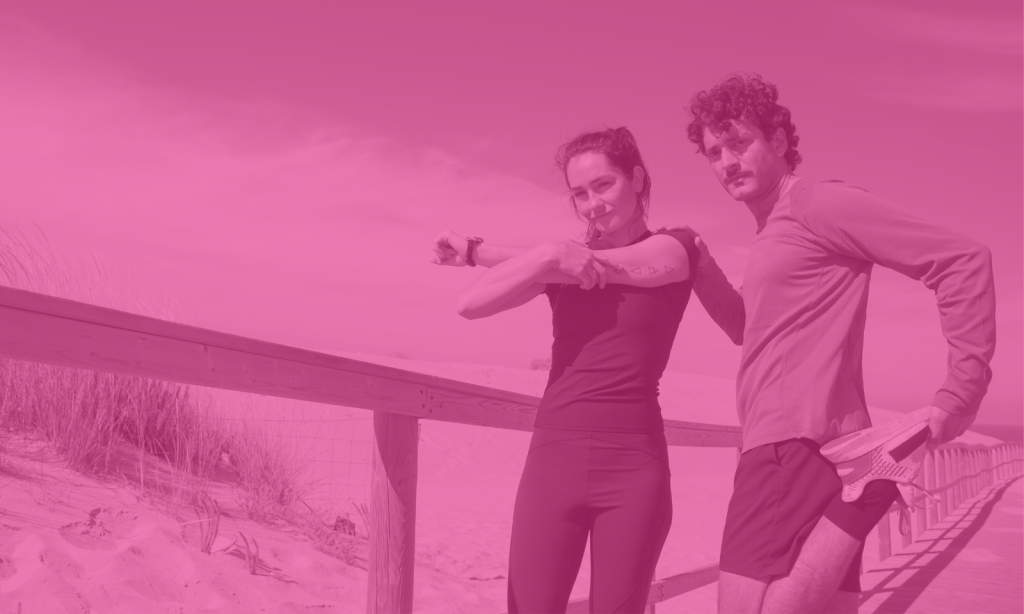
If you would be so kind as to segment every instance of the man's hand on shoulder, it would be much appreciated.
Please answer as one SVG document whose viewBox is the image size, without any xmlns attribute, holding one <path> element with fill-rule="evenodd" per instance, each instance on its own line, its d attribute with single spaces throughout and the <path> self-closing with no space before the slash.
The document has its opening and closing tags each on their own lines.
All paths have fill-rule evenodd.
<svg viewBox="0 0 1024 614">
<path fill-rule="evenodd" d="M 929 426 L 931 431 L 931 436 L 929 440 L 929 447 L 933 448 L 941 444 L 949 442 L 965 433 L 975 419 L 976 415 L 963 415 L 953 414 L 935 406 L 930 406 Z"/>
<path fill-rule="evenodd" d="M 691 235 L 698 250 L 699 256 L 699 261 L 695 263 L 697 267 L 705 266 L 711 259 L 708 247 L 699 234 L 687 225 L 671 225 L 658 228 L 654 232 L 682 232 Z"/>
</svg>

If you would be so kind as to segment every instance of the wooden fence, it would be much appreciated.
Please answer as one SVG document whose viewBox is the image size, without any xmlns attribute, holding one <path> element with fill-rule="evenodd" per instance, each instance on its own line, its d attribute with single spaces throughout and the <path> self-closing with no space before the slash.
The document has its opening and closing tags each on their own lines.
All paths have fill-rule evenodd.
<svg viewBox="0 0 1024 614">
<path fill-rule="evenodd" d="M 0 356 L 13 359 L 365 409 L 374 411 L 374 454 L 370 509 L 367 613 L 412 612 L 419 419 L 437 420 L 531 432 L 539 398 L 271 343 L 0 286 Z M 947 446 L 937 451 L 925 476 L 960 501 L 979 485 L 1020 471 L 1020 445 L 992 447 L 989 452 L 962 446 Z M 740 428 L 665 420 L 668 445 L 740 448 Z M 655 604 L 718 580 L 717 563 L 653 582 L 649 600 L 651 612 Z M 570 603 L 569 612 L 588 612 L 586 599 Z M 956 506 L 944 497 L 941 516 Z"/>
<path fill-rule="evenodd" d="M 929 452 L 922 463 L 922 470 L 917 482 L 938 497 L 938 501 L 918 506 L 910 521 L 910 529 L 906 535 L 894 530 L 899 524 L 898 509 L 895 504 L 878 524 L 879 552 L 880 561 L 886 559 L 897 550 L 903 550 L 930 528 L 943 521 L 965 501 L 974 497 L 984 489 L 1021 476 L 1024 471 L 1024 444 L 1017 442 L 989 446 L 957 444 L 945 444 Z M 898 546 L 893 544 L 894 534 L 900 541 Z"/>
</svg>

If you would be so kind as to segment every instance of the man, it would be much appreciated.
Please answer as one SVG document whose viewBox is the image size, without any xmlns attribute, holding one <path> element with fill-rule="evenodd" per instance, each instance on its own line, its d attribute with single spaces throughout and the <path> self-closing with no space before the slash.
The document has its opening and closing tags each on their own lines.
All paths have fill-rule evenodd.
<svg viewBox="0 0 1024 614">
<path fill-rule="evenodd" d="M 994 294 L 990 252 L 985 246 L 884 202 L 864 190 L 842 182 L 809 180 L 794 175 L 801 158 L 789 110 L 777 103 L 777 88 L 755 77 L 733 77 L 693 97 L 688 135 L 731 197 L 746 204 L 758 225 L 740 292 L 733 289 L 700 240 L 701 255 L 695 271 L 694 290 L 710 315 L 742 350 L 737 383 L 737 404 L 744 440 L 725 526 L 720 563 L 719 612 L 849 612 L 857 610 L 860 561 L 864 539 L 899 495 L 893 481 L 871 481 L 857 502 L 842 502 L 840 477 L 819 451 L 822 444 L 870 426 L 862 380 L 862 352 L 870 272 L 876 263 L 921 281 L 936 294 L 942 330 L 949 343 L 948 376 L 927 411 L 933 444 L 949 441 L 963 433 L 972 422 L 990 380 L 995 341 Z"/>
</svg>

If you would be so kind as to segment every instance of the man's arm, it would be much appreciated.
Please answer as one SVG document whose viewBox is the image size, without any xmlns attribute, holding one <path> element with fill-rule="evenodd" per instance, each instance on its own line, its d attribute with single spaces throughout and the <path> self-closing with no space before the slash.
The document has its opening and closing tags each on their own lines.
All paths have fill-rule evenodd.
<svg viewBox="0 0 1024 614">
<path fill-rule="evenodd" d="M 714 259 L 709 256 L 707 262 L 696 267 L 693 286 L 694 292 L 709 315 L 729 337 L 735 345 L 743 345 L 745 324 L 745 307 L 741 293 L 734 289 Z"/>
<path fill-rule="evenodd" d="M 708 314 L 730 338 L 737 345 L 742 345 L 745 325 L 745 309 L 741 293 L 734 289 L 710 254 L 707 245 L 700 236 L 687 225 L 663 227 L 659 229 L 686 233 L 692 237 L 693 244 L 698 253 L 696 263 L 692 266 L 694 282 L 693 290 Z"/>
<path fill-rule="evenodd" d="M 946 429 L 942 439 L 951 438 L 950 432 L 966 429 L 977 412 L 992 376 L 990 364 L 995 348 L 995 307 L 994 284 L 990 249 L 980 243 L 930 222 L 909 211 L 890 204 L 857 187 L 836 182 L 821 182 L 794 195 L 793 215 L 829 247 L 842 254 L 874 262 L 918 280 L 935 293 L 941 328 L 949 346 L 947 378 L 932 400 L 932 406 L 964 419 L 953 420 L 958 426 Z"/>
</svg>

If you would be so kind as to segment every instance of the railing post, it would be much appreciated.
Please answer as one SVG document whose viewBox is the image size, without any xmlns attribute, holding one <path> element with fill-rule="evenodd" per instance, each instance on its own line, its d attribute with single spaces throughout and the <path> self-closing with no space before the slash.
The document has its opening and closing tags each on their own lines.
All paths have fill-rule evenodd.
<svg viewBox="0 0 1024 614">
<path fill-rule="evenodd" d="M 416 495 L 418 463 L 419 420 L 415 417 L 374 411 L 374 435 L 375 439 L 371 493 L 367 593 L 367 614 L 412 614 L 415 552 Z"/>
<path fill-rule="evenodd" d="M 995 465 L 995 451 L 990 449 L 986 457 L 987 466 L 986 471 L 986 487 L 990 487 L 994 485 L 995 481 L 994 469 Z"/>
<path fill-rule="evenodd" d="M 963 484 L 961 480 L 962 473 L 960 461 L 961 461 L 961 451 L 958 447 L 951 450 L 951 458 L 952 480 L 954 483 L 952 490 L 953 495 L 952 500 L 952 510 L 959 508 L 961 501 L 961 492 Z"/>
<path fill-rule="evenodd" d="M 948 474 L 948 462 L 946 450 L 935 450 L 937 460 L 938 488 L 945 488 L 949 483 Z M 942 522 L 948 514 L 950 497 L 952 496 L 951 491 L 947 490 L 943 490 L 940 494 L 938 517 L 937 522 Z"/>
<path fill-rule="evenodd" d="M 971 475 L 973 476 L 971 480 L 971 498 L 977 495 L 980 490 L 980 471 L 979 452 L 976 450 L 971 450 Z"/>
<path fill-rule="evenodd" d="M 984 485 L 984 465 L 983 450 L 975 450 L 975 465 L 976 469 L 975 488 L 976 494 L 980 493 Z"/>
<path fill-rule="evenodd" d="M 968 488 L 968 492 L 965 499 L 969 500 L 975 496 L 977 488 L 976 479 L 976 465 L 975 450 L 969 448 L 966 452 L 967 469 L 969 478 L 967 484 Z"/>
<path fill-rule="evenodd" d="M 1001 447 L 998 446 L 992 449 L 992 460 L 993 468 L 992 479 L 993 483 L 1001 482 Z"/>
<path fill-rule="evenodd" d="M 1006 452 L 1005 447 L 1006 446 L 1000 445 L 997 450 L 996 461 L 996 467 L 995 482 L 1001 482 L 1004 478 L 1005 472 L 1004 460 Z"/>
<path fill-rule="evenodd" d="M 923 485 L 926 490 L 930 490 L 933 486 L 933 456 L 931 452 L 927 452 L 922 462 L 922 477 Z M 921 504 L 918 508 L 916 514 L 916 527 L 915 535 L 921 535 L 929 527 L 928 518 L 928 513 L 931 506 L 926 510 L 927 499 L 922 499 Z"/>
</svg>

